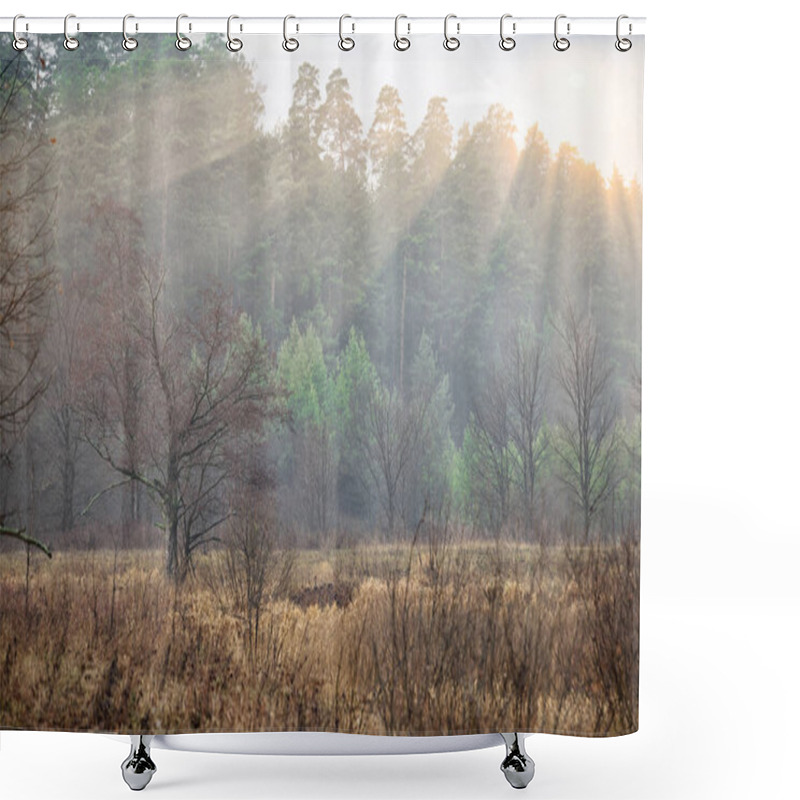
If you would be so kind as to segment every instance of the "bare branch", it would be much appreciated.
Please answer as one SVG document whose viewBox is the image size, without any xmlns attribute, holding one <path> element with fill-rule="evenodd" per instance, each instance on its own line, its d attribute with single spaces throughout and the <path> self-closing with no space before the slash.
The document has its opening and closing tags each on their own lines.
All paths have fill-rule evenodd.
<svg viewBox="0 0 800 800">
<path fill-rule="evenodd" d="M 33 537 L 26 535 L 25 528 L 17 529 L 8 528 L 4 526 L 0 526 L 0 535 L 16 539 L 25 543 L 36 547 L 46 554 L 48 558 L 52 558 L 52 553 L 49 547 Z"/>
</svg>

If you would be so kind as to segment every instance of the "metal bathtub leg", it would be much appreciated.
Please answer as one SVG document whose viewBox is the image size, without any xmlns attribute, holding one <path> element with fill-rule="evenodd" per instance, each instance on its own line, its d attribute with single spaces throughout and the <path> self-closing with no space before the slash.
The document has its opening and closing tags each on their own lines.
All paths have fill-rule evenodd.
<svg viewBox="0 0 800 800">
<path fill-rule="evenodd" d="M 132 790 L 139 791 L 146 788 L 156 771 L 156 766 L 150 755 L 150 745 L 154 737 L 150 735 L 130 734 L 131 748 L 128 756 L 121 765 L 123 779 Z M 526 788 L 534 776 L 535 766 L 533 760 L 525 751 L 523 736 L 518 733 L 500 733 L 506 746 L 506 755 L 500 767 L 510 785 L 517 789 Z"/>
<path fill-rule="evenodd" d="M 130 734 L 131 746 L 130 754 L 121 765 L 122 775 L 127 785 L 134 791 L 140 791 L 147 786 L 156 770 L 156 766 L 150 755 L 150 746 L 153 735 L 138 735 Z"/>
<path fill-rule="evenodd" d="M 525 752 L 524 739 L 519 733 L 500 733 L 506 745 L 506 756 L 500 767 L 510 785 L 517 789 L 525 789 L 534 776 L 535 765 L 531 757 Z"/>
</svg>

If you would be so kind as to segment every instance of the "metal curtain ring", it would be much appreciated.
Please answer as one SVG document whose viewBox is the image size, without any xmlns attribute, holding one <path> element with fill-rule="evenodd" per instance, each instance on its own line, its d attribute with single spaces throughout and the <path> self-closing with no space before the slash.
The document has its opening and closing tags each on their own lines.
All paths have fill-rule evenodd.
<svg viewBox="0 0 800 800">
<path fill-rule="evenodd" d="M 232 15 L 228 17 L 226 32 L 227 37 L 226 46 L 230 52 L 237 52 L 241 50 L 243 46 L 243 42 L 240 39 L 232 37 L 231 33 L 232 21 L 239 18 L 238 15 Z"/>
<path fill-rule="evenodd" d="M 189 49 L 192 45 L 191 39 L 182 34 L 180 30 L 180 23 L 182 19 L 188 18 L 188 14 L 179 14 L 176 19 L 176 40 L 175 45 L 178 50 L 185 51 Z"/>
<path fill-rule="evenodd" d="M 129 52 L 135 50 L 138 46 L 138 39 L 128 36 L 127 31 L 127 20 L 135 17 L 132 14 L 128 14 L 123 17 L 122 28 L 122 36 L 123 34 L 122 45 L 123 49 Z"/>
<path fill-rule="evenodd" d="M 289 20 L 297 19 L 292 15 L 288 15 L 284 17 L 283 28 L 283 39 L 282 46 L 285 51 L 290 52 L 296 51 L 299 47 L 299 42 L 297 38 L 291 37 L 288 36 L 288 28 Z"/>
<path fill-rule="evenodd" d="M 407 19 L 407 15 L 401 14 L 396 17 L 394 29 L 395 36 L 394 45 L 395 49 L 402 52 L 407 50 L 411 47 L 411 42 L 408 36 L 401 37 L 399 34 L 399 21 L 402 19 Z M 407 32 L 410 33 L 410 23 L 407 23 Z"/>
<path fill-rule="evenodd" d="M 73 14 L 67 14 L 64 19 L 64 38 L 63 45 L 66 50 L 73 51 L 79 47 L 79 42 L 77 38 L 71 36 L 68 31 L 68 23 L 70 19 L 74 19 L 77 15 Z"/>
<path fill-rule="evenodd" d="M 502 50 L 507 51 L 513 50 L 516 45 L 516 40 L 511 36 L 506 36 L 504 30 L 505 20 L 513 18 L 511 14 L 503 14 L 500 19 L 500 40 L 499 45 Z M 516 24 L 512 22 L 512 33 L 516 33 Z"/>
<path fill-rule="evenodd" d="M 570 45 L 569 38 L 559 36 L 558 27 L 559 20 L 568 18 L 564 14 L 560 14 L 555 17 L 554 26 L 554 48 L 560 52 L 563 52 L 569 49 Z M 566 32 L 568 36 L 570 32 L 570 24 L 568 21 Z"/>
<path fill-rule="evenodd" d="M 17 30 L 17 26 L 18 20 L 26 18 L 22 14 L 14 15 L 12 28 L 13 36 L 13 40 L 12 45 L 16 51 L 21 52 L 27 48 L 29 43 L 28 40 L 20 36 Z"/>
<path fill-rule="evenodd" d="M 626 52 L 630 50 L 632 46 L 632 43 L 630 39 L 620 37 L 620 24 L 623 19 L 629 19 L 627 15 L 621 15 L 617 18 L 616 25 L 616 37 L 615 48 L 621 52 Z M 632 27 L 630 23 L 628 25 L 628 33 L 632 33 Z"/>
<path fill-rule="evenodd" d="M 343 24 L 345 19 L 353 19 L 349 14 L 343 14 L 339 20 L 339 38 L 338 47 L 344 51 L 349 51 L 353 49 L 355 45 L 355 41 L 350 37 L 343 37 Z M 355 29 L 355 24 L 351 22 L 353 33 Z"/>
<path fill-rule="evenodd" d="M 460 40 L 455 36 L 449 36 L 449 21 L 456 18 L 456 14 L 447 14 L 444 20 L 444 40 L 443 45 L 445 49 L 451 52 L 457 50 L 460 46 Z M 460 23 L 456 22 L 456 33 L 460 33 Z"/>
</svg>

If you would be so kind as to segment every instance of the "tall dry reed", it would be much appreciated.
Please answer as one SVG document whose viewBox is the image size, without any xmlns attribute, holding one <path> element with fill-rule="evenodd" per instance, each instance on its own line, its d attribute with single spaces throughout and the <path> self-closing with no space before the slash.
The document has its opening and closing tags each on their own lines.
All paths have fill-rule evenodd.
<svg viewBox="0 0 800 800">
<path fill-rule="evenodd" d="M 619 734 L 635 729 L 638 652 L 638 549 L 633 545 L 607 545 L 581 549 L 466 540 L 459 531 L 422 530 L 412 543 L 323 551 L 292 550 L 290 572 L 268 571 L 286 556 L 279 548 L 249 541 L 246 525 L 240 545 L 253 557 L 251 563 L 219 550 L 198 557 L 196 573 L 178 586 L 164 578 L 161 554 L 157 551 L 60 553 L 50 563 L 37 562 L 29 575 L 27 611 L 25 558 L 21 553 L 0 558 L 0 727 L 131 732 L 322 730 L 380 734 L 468 733 L 511 729 L 586 734 Z M 228 595 L 213 577 L 230 579 Z"/>
</svg>

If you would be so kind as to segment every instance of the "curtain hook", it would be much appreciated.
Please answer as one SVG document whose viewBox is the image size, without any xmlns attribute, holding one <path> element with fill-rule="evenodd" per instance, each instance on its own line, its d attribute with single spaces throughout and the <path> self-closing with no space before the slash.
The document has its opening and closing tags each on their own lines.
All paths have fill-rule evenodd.
<svg viewBox="0 0 800 800">
<path fill-rule="evenodd" d="M 402 37 L 399 34 L 399 22 L 402 18 L 407 20 L 407 15 L 401 14 L 396 17 L 394 29 L 395 36 L 394 47 L 399 51 L 405 51 L 409 49 L 411 45 L 410 37 L 406 36 Z M 410 23 L 407 22 L 407 33 L 410 33 Z"/>
<path fill-rule="evenodd" d="M 456 14 L 447 14 L 444 20 L 444 40 L 443 45 L 446 50 L 451 51 L 457 50 L 460 46 L 460 40 L 455 36 L 449 36 L 449 21 L 452 19 L 457 19 Z M 460 22 L 456 22 L 456 34 L 460 33 Z"/>
<path fill-rule="evenodd" d="M 513 18 L 511 14 L 503 14 L 500 19 L 500 40 L 499 45 L 502 50 L 507 51 L 513 50 L 516 45 L 516 40 L 511 36 L 506 36 L 504 30 L 505 20 Z M 512 33 L 516 33 L 516 23 L 512 22 Z"/>
<path fill-rule="evenodd" d="M 232 15 L 228 17 L 226 30 L 227 38 L 226 47 L 231 52 L 237 52 L 241 50 L 243 46 L 241 39 L 233 38 L 231 34 L 232 21 L 235 19 L 239 19 L 238 15 Z"/>
<path fill-rule="evenodd" d="M 182 13 L 177 16 L 176 21 L 176 40 L 175 45 L 178 50 L 182 51 L 186 51 L 192 46 L 192 42 L 190 38 L 182 34 L 180 30 L 180 23 L 182 19 L 188 18 L 188 14 Z M 191 31 L 191 23 L 189 28 Z"/>
<path fill-rule="evenodd" d="M 13 34 L 13 40 L 12 45 L 16 51 L 21 52 L 27 48 L 29 43 L 28 40 L 20 36 L 17 30 L 17 24 L 19 19 L 25 19 L 25 15 L 19 14 L 14 16 L 12 28 Z M 27 22 L 26 24 L 26 31 L 27 29 Z"/>
<path fill-rule="evenodd" d="M 343 37 L 343 24 L 345 19 L 352 19 L 351 15 L 345 14 L 339 18 L 339 40 L 338 45 L 341 50 L 345 51 L 349 51 L 353 49 L 355 45 L 355 42 L 352 37 Z M 355 32 L 355 24 L 351 22 L 352 32 Z"/>
<path fill-rule="evenodd" d="M 66 50 L 73 51 L 79 47 L 79 40 L 76 38 L 71 36 L 68 31 L 68 23 L 70 19 L 76 18 L 76 15 L 70 13 L 65 16 L 64 21 L 64 38 L 63 45 Z"/>
<path fill-rule="evenodd" d="M 632 46 L 632 43 L 630 39 L 620 37 L 620 24 L 623 19 L 629 19 L 628 15 L 621 15 L 617 18 L 616 25 L 616 37 L 615 48 L 621 52 L 626 52 L 630 50 Z M 628 22 L 628 34 L 632 34 L 632 25 Z"/>
<path fill-rule="evenodd" d="M 285 51 L 290 52 L 296 51 L 299 47 L 299 40 L 296 38 L 288 36 L 288 30 L 289 20 L 293 20 L 297 18 L 291 14 L 284 17 L 283 28 L 283 39 L 282 46 Z M 299 30 L 299 26 L 297 26 L 297 30 Z"/>
<path fill-rule="evenodd" d="M 559 36 L 558 27 L 559 20 L 568 18 L 565 14 L 560 14 L 555 17 L 554 26 L 554 32 L 555 40 L 553 45 L 556 50 L 563 52 L 569 49 L 570 45 L 569 39 Z M 568 36 L 570 33 L 570 23 L 567 21 L 566 32 Z"/>
<path fill-rule="evenodd" d="M 130 14 L 126 14 L 123 18 L 122 27 L 122 33 L 123 37 L 122 44 L 123 49 L 130 52 L 134 50 L 138 47 L 138 39 L 128 36 L 127 31 L 127 21 L 134 18 L 134 15 Z M 138 24 L 136 29 L 138 30 Z"/>
</svg>

